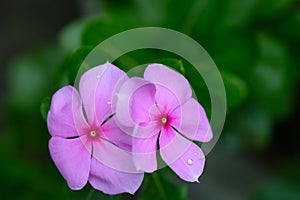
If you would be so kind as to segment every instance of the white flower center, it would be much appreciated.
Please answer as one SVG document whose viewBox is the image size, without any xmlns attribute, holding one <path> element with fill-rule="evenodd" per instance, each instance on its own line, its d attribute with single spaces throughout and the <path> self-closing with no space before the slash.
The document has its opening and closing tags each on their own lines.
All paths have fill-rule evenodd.
<svg viewBox="0 0 300 200">
<path fill-rule="evenodd" d="M 166 117 L 162 117 L 161 119 L 161 123 L 164 124 L 168 123 L 167 122 L 167 118 Z"/>
<path fill-rule="evenodd" d="M 93 130 L 93 131 L 90 132 L 90 136 L 92 137 L 96 137 L 97 136 L 97 132 Z"/>
</svg>

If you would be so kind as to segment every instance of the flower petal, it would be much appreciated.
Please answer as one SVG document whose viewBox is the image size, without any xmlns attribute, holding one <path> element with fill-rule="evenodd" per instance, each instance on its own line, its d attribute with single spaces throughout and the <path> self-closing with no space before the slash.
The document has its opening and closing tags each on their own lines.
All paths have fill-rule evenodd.
<svg viewBox="0 0 300 200">
<path fill-rule="evenodd" d="M 180 102 L 182 104 L 188 100 L 192 95 L 192 92 L 189 84 L 185 77 L 183 76 L 179 73 L 161 64 L 150 64 L 146 69 L 144 73 L 144 77 L 145 79 L 155 83 L 155 84 L 159 84 L 167 88 L 177 96 L 177 98 Z"/>
<path fill-rule="evenodd" d="M 160 129 L 160 125 L 159 122 L 155 121 L 150 121 L 148 124 L 144 125 L 136 125 L 133 130 L 131 136 L 135 138 L 149 138 L 159 133 Z"/>
<path fill-rule="evenodd" d="M 149 138 L 133 138 L 132 150 L 134 163 L 137 169 L 146 172 L 150 172 L 148 173 L 155 171 L 157 168 L 157 162 L 156 157 L 158 138 L 158 134 L 155 135 Z"/>
<path fill-rule="evenodd" d="M 131 153 L 117 146 L 111 142 L 102 137 L 97 140 L 93 140 L 93 157 L 100 162 L 113 169 L 120 171 L 132 173 L 137 173 L 136 167 L 134 165 Z"/>
<path fill-rule="evenodd" d="M 51 106 L 49 111 L 47 119 L 47 123 L 49 131 L 52 136 L 57 136 L 65 138 L 78 136 L 82 134 L 81 131 L 88 126 L 82 112 L 82 103 L 79 95 L 75 88 L 71 86 L 67 86 L 62 88 L 55 93 L 52 98 Z"/>
<path fill-rule="evenodd" d="M 177 175 L 181 178 L 186 181 L 193 182 L 198 181 L 199 176 L 202 174 L 204 168 L 205 158 L 204 154 L 199 147 L 192 142 L 184 138 L 181 135 L 177 134 L 169 143 L 169 144 L 160 149 L 160 153 L 162 158 Z M 162 141 L 160 137 L 160 143 Z"/>
<path fill-rule="evenodd" d="M 155 88 L 153 84 L 146 84 L 136 89 L 132 94 L 130 99 L 129 106 L 131 108 L 130 113 L 131 117 L 133 120 L 135 124 L 147 123 L 149 122 L 151 118 L 150 113 L 151 107 L 155 106 L 155 98 L 154 100 L 155 93 Z"/>
<path fill-rule="evenodd" d="M 96 189 L 111 195 L 118 194 L 126 192 L 132 194 L 134 194 L 140 186 L 142 182 L 144 174 L 142 173 L 129 173 L 116 170 L 109 167 L 103 164 L 97 160 L 93 158 L 92 157 L 91 166 L 91 173 L 89 179 L 90 184 Z"/>
<path fill-rule="evenodd" d="M 183 155 L 177 160 L 169 165 L 170 168 L 182 179 L 186 181 L 193 182 L 198 181 L 199 178 L 203 171 L 205 163 L 205 157 L 202 151 L 196 144 L 192 143 L 191 144 L 190 146 Z"/>
<path fill-rule="evenodd" d="M 115 121 L 115 117 L 114 117 L 110 119 L 101 126 L 103 132 L 108 140 L 115 144 L 122 149 L 126 150 L 127 151 L 131 151 L 132 137 L 122 131 L 117 125 Z"/>
<path fill-rule="evenodd" d="M 193 140 L 196 140 L 202 142 L 207 142 L 211 140 L 213 135 L 212 134 L 211 128 L 207 117 L 204 109 L 203 108 L 195 99 L 192 98 L 189 100 L 180 107 L 179 107 L 174 111 L 176 112 L 180 110 L 181 114 L 181 118 L 177 118 L 175 119 L 181 122 L 179 123 L 175 123 L 175 122 L 172 124 L 176 129 L 187 137 Z"/>
<path fill-rule="evenodd" d="M 79 87 L 80 94 L 82 98 L 85 110 L 89 123 L 93 123 L 96 116 L 99 124 L 101 123 L 108 117 L 113 113 L 111 104 L 112 102 L 113 95 L 118 84 L 122 79 L 127 77 L 125 73 L 121 70 L 112 64 L 108 62 L 102 65 L 92 68 L 83 74 L 80 80 Z"/>
<path fill-rule="evenodd" d="M 155 100 L 161 110 L 161 112 L 166 113 L 164 114 L 170 113 L 175 109 L 181 104 L 180 101 L 176 95 L 169 89 L 164 86 L 156 84 L 156 89 Z"/>
<path fill-rule="evenodd" d="M 78 190 L 82 188 L 87 183 L 89 175 L 90 167 L 91 155 L 89 151 L 91 150 L 91 146 L 83 143 L 85 140 L 84 138 L 66 139 L 58 137 L 52 137 L 49 142 L 49 146 L 50 154 L 55 164 L 62 175 L 67 182 L 69 187 L 74 190 Z"/>
<path fill-rule="evenodd" d="M 115 109 L 116 116 L 116 120 L 120 128 L 127 133 L 131 135 L 134 131 L 134 126 L 139 125 L 138 123 L 147 121 L 147 116 L 149 116 L 149 111 L 152 105 L 154 104 L 155 100 L 154 101 L 155 86 L 147 81 L 141 78 L 131 78 L 124 82 L 124 83 L 117 92 L 117 99 L 114 106 L 116 110 Z M 138 90 L 140 92 L 135 92 Z"/>
</svg>

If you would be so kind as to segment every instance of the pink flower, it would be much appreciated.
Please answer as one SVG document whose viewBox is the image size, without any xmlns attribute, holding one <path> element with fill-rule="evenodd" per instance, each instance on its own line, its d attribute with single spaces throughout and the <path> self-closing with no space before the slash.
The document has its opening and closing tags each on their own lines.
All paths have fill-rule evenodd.
<svg viewBox="0 0 300 200">
<path fill-rule="evenodd" d="M 87 181 L 96 189 L 100 190 L 108 194 L 116 194 L 126 192 L 133 194 L 139 187 L 143 179 L 143 173 L 135 173 L 130 169 L 134 167 L 130 153 L 126 152 L 131 149 L 130 145 L 131 141 L 130 137 L 122 132 L 116 125 L 115 119 L 112 115 L 111 101 L 113 96 L 115 87 L 122 77 L 126 77 L 125 73 L 110 63 L 109 63 L 90 69 L 82 75 L 79 85 L 79 94 L 74 87 L 70 86 L 63 87 L 54 94 L 47 120 L 49 131 L 52 137 L 49 142 L 49 148 L 51 156 L 54 162 L 62 175 L 66 180 L 70 188 L 76 190 L 80 189 L 86 185 Z M 83 106 L 87 118 L 86 120 L 83 113 Z"/>
<path fill-rule="evenodd" d="M 160 64 L 151 64 L 146 69 L 144 73 L 144 79 L 140 78 L 132 78 L 128 80 L 122 85 L 117 93 L 117 100 L 115 100 L 116 117 L 119 124 L 120 128 L 133 136 L 132 147 L 133 157 L 136 167 L 140 170 L 147 172 L 154 172 L 157 168 L 156 151 L 159 150 L 161 157 L 172 170 L 180 177 L 184 180 L 191 182 L 197 181 L 203 170 L 205 161 L 205 156 L 199 147 L 190 140 L 195 140 L 203 142 L 207 142 L 212 138 L 212 134 L 210 126 L 204 110 L 200 104 L 192 97 L 192 92 L 188 81 L 180 74 Z"/>
</svg>

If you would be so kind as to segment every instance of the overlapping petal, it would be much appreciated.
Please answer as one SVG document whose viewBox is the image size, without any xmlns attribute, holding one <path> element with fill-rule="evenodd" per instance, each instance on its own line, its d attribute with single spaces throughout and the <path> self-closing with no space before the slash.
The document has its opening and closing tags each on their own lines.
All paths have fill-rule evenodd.
<svg viewBox="0 0 300 200">
<path fill-rule="evenodd" d="M 169 113 L 170 113 L 175 109 L 180 106 L 180 99 L 178 99 L 176 94 L 172 93 L 174 92 L 168 88 L 167 88 L 164 86 L 156 84 L 155 86 L 156 86 L 155 100 L 162 112 Z"/>
<path fill-rule="evenodd" d="M 192 140 L 196 140 L 202 142 L 206 142 L 210 141 L 212 137 L 212 133 L 211 128 L 204 109 L 203 108 L 195 99 L 191 98 L 185 103 L 180 107 L 179 107 L 174 111 L 177 112 L 181 112 L 181 118 L 175 118 L 177 119 L 173 122 L 178 121 L 178 123 L 173 123 L 172 126 L 173 126 L 180 132 Z"/>
<path fill-rule="evenodd" d="M 131 194 L 134 194 L 141 184 L 143 179 L 144 175 L 143 173 L 135 173 L 135 174 L 123 172 L 118 170 L 113 169 L 103 164 L 94 158 L 92 158 L 91 164 L 91 168 L 89 180 L 90 184 L 96 189 L 100 190 L 107 194 L 112 194 L 110 195 L 117 194 L 127 192 Z"/>
<path fill-rule="evenodd" d="M 51 135 L 60 137 L 64 138 L 80 136 L 82 133 L 81 131 L 88 126 L 84 118 L 82 110 L 82 103 L 79 95 L 75 88 L 71 86 L 67 86 L 62 88 L 55 93 L 52 98 L 50 110 L 48 113 L 47 122 L 48 128 Z"/>
<path fill-rule="evenodd" d="M 161 64 L 150 64 L 146 69 L 144 73 L 144 77 L 145 79 L 154 83 L 157 85 L 161 85 L 173 92 L 177 97 L 178 101 L 179 100 L 180 104 L 182 104 L 188 100 L 192 95 L 192 92 L 189 84 L 185 77 L 183 76 L 179 73 Z"/>
<path fill-rule="evenodd" d="M 121 171 L 132 173 L 136 173 L 139 171 L 137 171 L 132 158 L 131 152 L 129 152 L 120 148 L 114 144 L 110 141 L 105 139 L 106 138 L 99 138 L 98 140 L 94 140 L 93 143 L 93 157 L 100 162 L 104 164 L 108 167 L 116 170 Z"/>
<path fill-rule="evenodd" d="M 117 125 L 115 121 L 115 117 L 112 117 L 111 119 L 104 123 L 101 127 L 104 134 L 107 139 L 122 149 L 123 149 L 129 152 L 131 151 L 132 139 L 132 137 L 122 131 Z"/>
<path fill-rule="evenodd" d="M 156 154 L 158 147 L 158 142 L 157 144 L 158 138 L 158 134 L 156 134 L 149 138 L 136 138 L 138 137 L 133 138 L 132 153 L 133 158 L 135 166 L 136 166 L 137 170 L 142 171 L 148 172 L 152 172 L 156 170 L 157 169 L 157 165 Z"/>
<path fill-rule="evenodd" d="M 50 154 L 55 164 L 64 178 L 65 178 L 68 184 L 71 189 L 78 190 L 82 188 L 87 182 L 89 177 L 91 154 L 90 155 L 91 148 L 91 144 L 87 143 L 85 138 L 66 139 L 58 137 L 52 137 L 49 142 L 49 146 Z"/>
<path fill-rule="evenodd" d="M 151 107 L 155 106 L 155 98 L 154 100 L 155 92 L 155 88 L 153 84 L 146 84 L 136 89 L 132 94 L 130 99 L 129 106 L 131 109 L 130 115 L 133 120 L 135 124 L 142 124 L 149 123 L 150 119 L 151 119 L 150 112 Z"/>
<path fill-rule="evenodd" d="M 140 122 L 144 122 L 149 120 L 149 111 L 146 109 L 152 106 L 155 101 L 154 97 L 155 91 L 155 86 L 147 81 L 143 79 L 139 78 L 131 78 L 124 82 L 120 88 L 117 92 L 117 99 L 115 103 L 115 107 L 116 119 L 121 129 L 125 131 L 129 134 L 133 133 L 135 125 L 139 125 Z"/>
<path fill-rule="evenodd" d="M 103 65 L 98 66 L 91 69 L 84 73 L 81 78 L 79 84 L 79 88 L 80 94 L 82 98 L 85 110 L 89 123 L 93 122 L 96 116 L 98 123 L 101 123 L 108 117 L 112 114 L 112 106 L 111 106 L 114 93 L 117 86 L 122 80 L 127 78 L 126 74 L 121 70 L 115 66 L 108 62 Z"/>
</svg>

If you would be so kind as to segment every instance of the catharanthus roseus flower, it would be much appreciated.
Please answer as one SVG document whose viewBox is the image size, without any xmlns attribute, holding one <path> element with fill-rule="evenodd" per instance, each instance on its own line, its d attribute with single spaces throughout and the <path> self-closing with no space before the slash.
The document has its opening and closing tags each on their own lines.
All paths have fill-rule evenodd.
<svg viewBox="0 0 300 200">
<path fill-rule="evenodd" d="M 203 170 L 205 161 L 205 156 L 199 147 L 190 140 L 194 140 L 202 142 L 207 142 L 212 138 L 212 134 L 210 126 L 204 110 L 200 104 L 192 97 L 192 92 L 188 81 L 180 74 L 160 64 L 151 64 L 146 69 L 144 73 L 144 79 L 140 78 L 133 78 L 126 80 L 117 93 L 117 100 L 115 101 L 116 117 L 120 128 L 133 136 L 132 147 L 133 157 L 136 167 L 140 170 L 147 172 L 154 172 L 157 168 L 156 150 L 159 150 L 161 157 L 178 176 L 187 181 L 193 182 L 197 181 Z"/>
<path fill-rule="evenodd" d="M 55 93 L 52 99 L 51 106 L 48 116 L 47 122 L 49 131 L 52 137 L 49 142 L 49 149 L 53 160 L 62 175 L 66 180 L 70 188 L 75 190 L 80 189 L 88 182 L 96 189 L 100 190 L 108 194 L 116 194 L 125 192 L 134 193 L 139 187 L 143 179 L 143 173 L 131 173 L 130 166 L 134 166 L 130 156 L 124 152 L 130 151 L 131 138 L 120 130 L 116 124 L 111 107 L 111 103 L 115 88 L 122 77 L 126 77 L 125 73 L 108 62 L 106 64 L 93 68 L 84 73 L 81 78 L 79 84 L 79 94 L 74 87 L 70 86 L 63 87 Z M 115 164 L 124 166 L 124 170 L 113 166 Z M 86 115 L 86 120 L 83 112 L 83 108 Z"/>
</svg>

